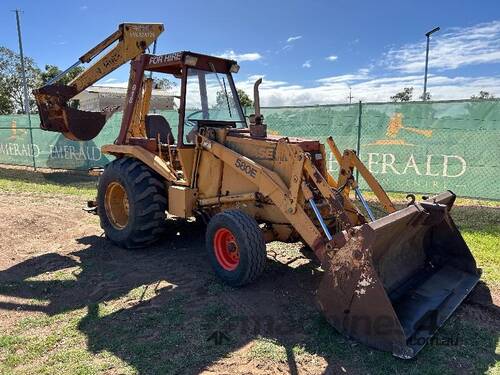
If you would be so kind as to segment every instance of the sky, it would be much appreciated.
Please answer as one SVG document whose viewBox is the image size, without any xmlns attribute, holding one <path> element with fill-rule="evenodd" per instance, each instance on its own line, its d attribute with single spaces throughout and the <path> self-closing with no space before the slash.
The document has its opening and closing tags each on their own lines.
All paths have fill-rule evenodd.
<svg viewBox="0 0 500 375">
<path fill-rule="evenodd" d="M 49 63 L 65 68 L 74 63 L 78 57 L 116 30 L 118 24 L 124 22 L 163 22 L 166 30 L 158 40 L 157 54 L 185 50 L 228 57 L 238 61 L 242 69 L 235 77 L 237 86 L 251 95 L 253 82 L 262 76 L 261 105 L 268 106 L 346 103 L 351 91 L 352 101 L 388 101 L 390 97 L 405 87 L 414 87 L 414 99 L 418 100 L 423 90 L 426 32 L 437 26 L 442 29 L 431 37 L 429 67 L 428 90 L 434 100 L 463 99 L 484 90 L 500 97 L 500 1 L 458 1 L 454 0 L 428 1 L 316 1 L 312 0 L 256 1 L 164 1 L 156 0 L 142 1 L 114 0 L 41 1 L 1 0 L 0 5 L 0 44 L 18 52 L 14 9 L 22 9 L 21 20 L 25 55 L 34 58 L 40 68 Z M 126 86 L 128 67 L 122 67 L 99 82 L 103 85 Z"/>
</svg>

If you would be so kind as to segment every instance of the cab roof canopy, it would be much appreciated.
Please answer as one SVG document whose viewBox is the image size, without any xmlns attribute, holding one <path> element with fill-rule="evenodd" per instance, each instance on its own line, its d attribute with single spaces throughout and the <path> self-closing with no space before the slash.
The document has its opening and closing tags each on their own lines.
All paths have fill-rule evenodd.
<svg viewBox="0 0 500 375">
<path fill-rule="evenodd" d="M 190 67 L 210 72 L 225 73 L 238 73 L 239 67 L 236 61 L 213 56 L 205 55 L 188 51 L 181 51 L 162 55 L 146 55 L 146 63 L 145 70 L 170 74 L 177 76 L 181 76 L 183 68 Z"/>
</svg>

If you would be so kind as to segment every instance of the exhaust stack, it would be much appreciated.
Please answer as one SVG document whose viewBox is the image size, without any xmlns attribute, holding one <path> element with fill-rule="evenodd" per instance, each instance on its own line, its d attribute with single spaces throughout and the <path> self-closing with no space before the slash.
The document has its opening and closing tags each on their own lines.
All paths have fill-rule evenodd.
<svg viewBox="0 0 500 375">
<path fill-rule="evenodd" d="M 254 107 L 255 113 L 252 115 L 250 115 L 250 136 L 258 138 L 267 138 L 267 125 L 263 123 L 264 117 L 261 113 L 260 108 L 260 103 L 259 86 L 262 82 L 262 78 L 259 78 L 254 85 Z"/>
</svg>

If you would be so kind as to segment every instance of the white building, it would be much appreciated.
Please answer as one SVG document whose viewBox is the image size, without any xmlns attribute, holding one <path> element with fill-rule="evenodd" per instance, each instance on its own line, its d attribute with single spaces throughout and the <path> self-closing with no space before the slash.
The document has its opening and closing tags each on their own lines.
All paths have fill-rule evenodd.
<svg viewBox="0 0 500 375">
<path fill-rule="evenodd" d="M 127 91 L 127 88 L 119 87 L 95 86 L 91 86 L 72 98 L 79 101 L 79 110 L 99 112 L 105 107 L 118 105 L 122 108 L 118 109 L 122 111 Z M 168 94 L 163 90 L 153 89 L 150 105 L 150 111 L 165 110 L 174 109 L 174 97 Z"/>
</svg>

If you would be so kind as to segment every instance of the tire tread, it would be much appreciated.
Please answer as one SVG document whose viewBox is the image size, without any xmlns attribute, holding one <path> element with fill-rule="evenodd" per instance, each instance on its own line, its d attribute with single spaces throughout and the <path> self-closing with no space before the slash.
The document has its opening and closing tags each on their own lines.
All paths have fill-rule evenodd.
<svg viewBox="0 0 500 375">
<path fill-rule="evenodd" d="M 167 200 L 165 196 L 165 185 L 163 179 L 143 163 L 133 158 L 128 157 L 124 157 L 113 161 L 107 165 L 99 183 L 98 196 L 99 207 L 98 211 L 101 221 L 101 227 L 105 230 L 106 236 L 121 247 L 130 248 L 137 248 L 144 247 L 156 241 L 163 231 L 166 217 L 167 204 Z M 118 175 L 128 187 L 129 201 L 132 200 L 135 208 L 134 213 L 133 227 L 131 228 L 127 237 L 123 239 L 113 239 L 113 231 L 119 232 L 109 222 L 108 218 L 102 203 L 106 188 L 106 181 L 118 178 Z"/>
</svg>

